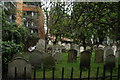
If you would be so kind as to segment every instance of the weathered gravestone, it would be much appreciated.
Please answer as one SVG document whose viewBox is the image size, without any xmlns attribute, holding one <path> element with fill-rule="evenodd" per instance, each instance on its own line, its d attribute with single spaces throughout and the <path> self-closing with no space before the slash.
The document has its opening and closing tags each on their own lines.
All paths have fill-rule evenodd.
<svg viewBox="0 0 120 80">
<path fill-rule="evenodd" d="M 105 59 L 108 55 L 113 54 L 114 55 L 113 49 L 108 49 L 107 48 L 106 52 L 105 56 L 106 54 Z"/>
<path fill-rule="evenodd" d="M 90 46 L 86 46 L 86 50 L 91 50 L 91 47 Z"/>
<path fill-rule="evenodd" d="M 77 51 L 74 49 L 70 49 L 68 52 L 68 62 L 75 62 L 77 59 Z"/>
<path fill-rule="evenodd" d="M 111 54 L 114 54 L 113 50 L 111 46 L 108 46 L 104 47 L 104 58 L 107 58 L 105 57 Z"/>
<path fill-rule="evenodd" d="M 115 56 L 120 59 L 120 46 L 119 45 L 117 46 L 116 55 Z"/>
<path fill-rule="evenodd" d="M 104 51 L 101 49 L 96 49 L 95 52 L 95 62 L 98 63 L 102 63 L 103 61 Z"/>
<path fill-rule="evenodd" d="M 41 39 L 37 42 L 36 46 L 36 50 L 41 51 L 39 52 L 44 52 L 45 50 L 45 40 Z"/>
<path fill-rule="evenodd" d="M 55 60 L 52 56 L 48 56 L 44 58 L 43 63 L 43 67 L 46 68 L 51 68 L 55 67 Z"/>
<path fill-rule="evenodd" d="M 48 46 L 47 50 L 48 52 L 48 53 L 52 54 L 53 50 L 53 46 Z"/>
<path fill-rule="evenodd" d="M 57 53 L 53 54 L 53 56 L 56 61 L 60 61 L 61 57 L 61 54 L 60 53 Z"/>
<path fill-rule="evenodd" d="M 7 73 L 8 78 L 15 78 L 15 66 L 16 68 L 16 76 L 17 74 L 16 78 L 23 79 L 25 76 L 26 75 L 26 78 L 31 78 L 31 64 L 27 63 L 29 62 L 24 59 L 19 57 L 16 57 L 16 58 L 12 60 L 13 61 L 9 63 L 8 66 L 8 75 Z M 25 73 L 24 69 L 25 71 L 25 66 L 26 68 L 26 74 Z"/>
<path fill-rule="evenodd" d="M 80 47 L 79 45 L 75 44 L 73 44 L 72 47 L 73 50 L 74 48 L 77 52 L 77 57 L 79 57 Z"/>
<path fill-rule="evenodd" d="M 23 58 L 23 56 L 19 54 L 14 54 L 12 59 L 19 58 Z"/>
<path fill-rule="evenodd" d="M 105 65 L 106 69 L 111 69 L 115 67 L 115 56 L 112 54 L 108 55 L 107 54 L 105 61 Z"/>
<path fill-rule="evenodd" d="M 88 50 L 86 51 L 81 52 L 80 61 L 80 67 L 83 68 L 89 68 L 90 67 L 91 55 L 91 51 Z"/>
<path fill-rule="evenodd" d="M 115 56 L 120 59 L 120 50 L 118 50 L 117 49 L 116 54 Z"/>
<path fill-rule="evenodd" d="M 37 50 L 34 50 L 31 54 L 29 58 L 29 60 L 32 66 L 37 67 L 41 67 L 41 65 L 43 61 L 43 56 L 42 55 L 43 53 Z"/>
<path fill-rule="evenodd" d="M 61 46 L 61 52 L 64 53 L 66 52 L 66 48 L 63 46 Z"/>
<path fill-rule="evenodd" d="M 84 51 L 84 47 L 82 45 L 80 48 L 80 52 L 83 52 Z"/>
<path fill-rule="evenodd" d="M 62 51 L 61 50 L 61 46 L 59 45 L 54 45 L 53 48 L 53 53 L 61 53 Z"/>
</svg>

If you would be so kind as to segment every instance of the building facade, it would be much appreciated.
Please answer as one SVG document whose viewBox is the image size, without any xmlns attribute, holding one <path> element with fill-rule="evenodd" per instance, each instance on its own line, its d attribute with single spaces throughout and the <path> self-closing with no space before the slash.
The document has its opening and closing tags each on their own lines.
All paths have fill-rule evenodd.
<svg viewBox="0 0 120 80">
<path fill-rule="evenodd" d="M 39 36 L 39 38 L 44 39 L 45 39 L 44 25 L 42 24 L 44 23 L 43 20 L 43 15 L 42 8 L 39 6 L 35 4 L 37 3 L 31 2 L 25 2 L 19 1 L 21 2 L 4 2 L 4 4 L 6 7 L 5 11 L 7 15 L 7 20 L 11 22 L 15 22 L 19 25 L 22 25 L 30 29 L 31 33 Z"/>
</svg>

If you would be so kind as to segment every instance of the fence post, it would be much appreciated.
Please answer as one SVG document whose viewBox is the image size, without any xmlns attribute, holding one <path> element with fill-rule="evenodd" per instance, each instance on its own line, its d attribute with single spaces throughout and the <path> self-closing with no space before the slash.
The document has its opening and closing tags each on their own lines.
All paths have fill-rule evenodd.
<svg viewBox="0 0 120 80">
<path fill-rule="evenodd" d="M 62 67 L 62 80 L 64 79 L 64 67 Z"/>
<path fill-rule="evenodd" d="M 97 67 L 96 79 L 97 80 L 98 80 L 99 71 L 99 67 Z"/>
<path fill-rule="evenodd" d="M 36 79 L 36 67 L 34 67 L 34 80 Z"/>
<path fill-rule="evenodd" d="M 43 80 L 45 80 L 45 66 L 43 69 Z"/>
<path fill-rule="evenodd" d="M 15 66 L 15 80 L 17 79 L 17 68 Z"/>
<path fill-rule="evenodd" d="M 71 80 L 73 79 L 73 66 L 71 69 Z"/>
<path fill-rule="evenodd" d="M 118 66 L 118 80 L 120 80 L 120 63 Z"/>
<path fill-rule="evenodd" d="M 88 80 L 90 79 L 90 66 L 88 69 Z"/>
<path fill-rule="evenodd" d="M 24 80 L 26 80 L 26 66 L 24 69 Z"/>
<path fill-rule="evenodd" d="M 82 74 L 82 67 L 80 67 L 80 80 L 81 80 Z"/>
<path fill-rule="evenodd" d="M 112 80 L 112 72 L 113 68 L 111 68 L 110 73 L 110 80 Z"/>
<path fill-rule="evenodd" d="M 103 80 L 105 80 L 105 70 L 106 66 L 104 64 L 103 69 Z"/>
<path fill-rule="evenodd" d="M 54 80 L 54 76 L 55 68 L 53 68 L 52 71 L 53 75 L 52 73 L 52 79 Z"/>
</svg>

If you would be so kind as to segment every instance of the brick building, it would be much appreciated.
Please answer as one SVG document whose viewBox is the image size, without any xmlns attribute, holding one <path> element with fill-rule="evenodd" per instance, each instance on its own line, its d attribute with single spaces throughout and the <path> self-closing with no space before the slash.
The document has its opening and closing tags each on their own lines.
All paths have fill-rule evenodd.
<svg viewBox="0 0 120 80">
<path fill-rule="evenodd" d="M 22 25 L 30 29 L 32 34 L 38 35 L 41 39 L 44 39 L 45 32 L 44 31 L 43 18 L 43 14 L 42 9 L 39 5 L 34 2 L 25 2 L 19 1 L 21 2 L 4 2 L 4 6 L 6 6 L 5 10 L 7 14 L 7 20 L 11 22 L 16 22 L 18 25 Z"/>
</svg>

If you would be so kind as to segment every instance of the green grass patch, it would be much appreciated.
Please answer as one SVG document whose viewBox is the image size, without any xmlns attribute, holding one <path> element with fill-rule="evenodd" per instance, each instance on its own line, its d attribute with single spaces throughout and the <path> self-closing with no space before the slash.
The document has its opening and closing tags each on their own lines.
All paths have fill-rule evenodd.
<svg viewBox="0 0 120 80">
<path fill-rule="evenodd" d="M 62 53 L 62 57 L 60 62 L 59 60 L 55 67 L 55 78 L 61 78 L 62 74 L 62 67 L 64 67 L 64 78 L 70 78 L 71 73 L 71 69 L 73 66 L 73 77 L 75 78 L 79 78 L 80 72 L 79 73 L 80 69 L 79 67 L 80 65 L 80 57 L 78 57 L 76 62 L 72 63 L 68 63 L 67 61 L 68 57 L 68 54 L 66 53 Z M 91 68 L 90 77 L 96 77 L 97 67 L 99 67 L 99 76 L 103 76 L 103 67 L 104 63 L 95 63 L 94 60 L 95 54 L 96 53 L 92 52 L 91 61 Z M 36 73 L 36 77 L 39 78 L 43 78 L 43 68 L 39 69 L 37 69 Z M 118 71 L 118 64 L 120 64 L 119 60 L 117 58 L 116 60 L 116 66 L 113 70 L 113 75 L 117 75 Z M 46 78 L 52 78 L 52 70 L 51 69 L 47 69 L 46 72 Z M 86 68 L 84 71 L 83 69 L 82 76 L 83 77 L 88 77 L 88 71 Z M 26 56 L 26 52 L 24 56 L 25 59 L 29 59 L 29 55 L 30 55 L 28 52 Z M 108 71 L 106 71 L 106 75 L 109 76 L 110 74 L 110 72 Z M 33 69 L 32 72 L 32 78 L 34 74 L 34 73 Z"/>
</svg>

